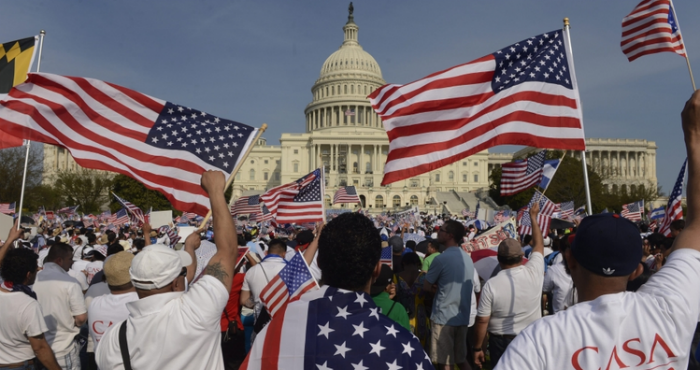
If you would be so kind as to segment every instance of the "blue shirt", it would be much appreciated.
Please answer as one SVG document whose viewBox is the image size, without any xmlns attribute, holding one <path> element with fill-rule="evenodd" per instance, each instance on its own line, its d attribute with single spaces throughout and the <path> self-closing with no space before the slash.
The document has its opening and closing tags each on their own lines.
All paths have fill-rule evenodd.
<svg viewBox="0 0 700 370">
<path fill-rule="evenodd" d="M 470 256 L 458 246 L 448 248 L 433 260 L 425 279 L 431 284 L 437 284 L 438 288 L 433 303 L 433 308 L 430 320 L 440 325 L 459 326 L 468 326 L 470 317 L 471 301 L 473 286 L 474 267 Z"/>
</svg>

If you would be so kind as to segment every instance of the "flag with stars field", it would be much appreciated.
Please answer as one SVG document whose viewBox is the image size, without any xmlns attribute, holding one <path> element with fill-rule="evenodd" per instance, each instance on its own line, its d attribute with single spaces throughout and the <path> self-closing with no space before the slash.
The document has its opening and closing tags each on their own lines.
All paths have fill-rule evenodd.
<svg viewBox="0 0 700 370">
<path fill-rule="evenodd" d="M 567 31 L 557 30 L 524 40 L 468 63 L 439 72 L 405 85 L 388 84 L 374 91 L 369 97 L 372 106 L 381 117 L 390 142 L 390 148 L 381 185 L 385 185 L 437 169 L 493 146 L 508 144 L 532 146 L 538 148 L 585 150 L 585 144 L 580 99 L 573 66 L 573 56 L 569 53 Z"/>
<path fill-rule="evenodd" d="M 43 73 L 30 73 L 28 81 L 13 88 L 6 99 L 0 101 L 0 124 L 6 132 L 21 138 L 67 148 L 81 167 L 111 171 L 127 175 L 164 194 L 176 209 L 199 214 L 207 214 L 210 200 L 200 185 L 201 175 L 205 170 L 221 170 L 228 176 L 253 143 L 258 129 L 236 122 L 216 117 L 204 112 L 158 99 L 120 86 L 94 79 L 62 76 Z"/>
<path fill-rule="evenodd" d="M 325 286 L 320 289 L 306 293 L 297 302 L 291 302 L 277 313 L 270 323 L 257 335 L 252 347 L 240 369 L 245 370 L 305 369 L 312 370 L 351 369 L 362 370 L 377 369 L 400 370 L 430 370 L 434 367 L 423 349 L 418 338 L 382 313 L 369 294 Z"/>
</svg>

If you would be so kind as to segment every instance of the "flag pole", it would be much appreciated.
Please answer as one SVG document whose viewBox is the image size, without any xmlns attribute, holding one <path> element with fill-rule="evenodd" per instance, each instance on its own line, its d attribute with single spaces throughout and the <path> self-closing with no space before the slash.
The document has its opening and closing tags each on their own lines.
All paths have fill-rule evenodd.
<svg viewBox="0 0 700 370">
<path fill-rule="evenodd" d="M 678 26 L 679 35 L 681 35 L 681 42 L 683 42 L 683 47 L 686 61 L 692 85 L 694 91 L 697 90 L 696 87 L 691 67 L 688 56 L 687 50 L 684 43 L 680 26 L 679 20 L 676 13 L 675 8 L 671 0 L 670 3 L 671 11 L 673 12 L 673 16 L 676 23 L 677 28 Z"/>
<path fill-rule="evenodd" d="M 264 132 L 267 128 L 267 124 L 263 123 L 259 129 L 252 143 L 248 148 L 241 159 L 238 162 L 238 163 L 231 173 L 225 185 L 224 190 L 224 194 L 231 185 L 236 175 L 240 168 L 243 164 L 253 148 L 257 143 L 260 137 Z M 211 217 L 212 213 L 211 208 L 200 224 L 205 226 Z M 230 210 L 230 204 L 229 207 Z"/>
<path fill-rule="evenodd" d="M 586 163 L 585 150 L 581 151 L 581 158 L 583 169 L 583 173 L 585 189 L 587 211 L 592 214 L 592 205 L 590 193 L 590 189 Z M 574 72 L 573 67 L 573 52 L 571 42 L 569 28 L 570 30 L 570 25 L 569 18 L 567 17 L 563 19 L 564 24 L 564 28 L 563 30 L 566 35 L 568 52 L 572 57 L 572 66 L 571 70 L 572 76 Z M 581 121 L 583 122 L 582 116 Z"/>
<path fill-rule="evenodd" d="M 543 196 L 552 182 L 552 180 L 558 170 L 559 165 L 561 165 L 567 153 L 567 150 L 565 150 L 560 160 L 560 162 L 550 180 L 547 184 L 547 186 L 543 189 L 542 194 Z"/>
<path fill-rule="evenodd" d="M 319 156 L 321 167 L 321 192 L 322 210 L 323 216 L 322 214 L 324 225 L 327 221 L 326 218 L 325 197 L 325 166 L 322 160 L 322 158 L 319 154 Z"/>
<path fill-rule="evenodd" d="M 24 168 L 22 182 L 21 192 L 19 206 L 19 212 L 17 213 L 19 222 L 17 224 L 17 230 L 19 230 L 21 223 L 22 211 L 25 191 L 27 171 L 28 169 L 28 163 L 30 152 L 30 147 L 31 141 L 27 140 L 26 144 L 26 148 Z M 41 30 L 39 40 L 39 49 L 37 65 L 36 72 L 40 71 L 41 58 L 43 49 L 43 43 L 44 37 L 46 33 L 45 30 Z"/>
</svg>

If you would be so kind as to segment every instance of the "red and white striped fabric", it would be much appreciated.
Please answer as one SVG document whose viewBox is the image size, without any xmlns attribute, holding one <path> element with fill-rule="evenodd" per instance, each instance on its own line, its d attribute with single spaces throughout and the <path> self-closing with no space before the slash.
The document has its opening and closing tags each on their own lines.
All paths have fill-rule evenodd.
<svg viewBox="0 0 700 370">
<path fill-rule="evenodd" d="M 99 80 L 32 72 L 25 83 L 15 86 L 0 104 L 0 123 L 3 131 L 18 137 L 67 148 L 78 164 L 84 167 L 121 173 L 139 181 L 147 187 L 162 192 L 176 209 L 204 215 L 209 211 L 209 198 L 200 185 L 201 175 L 205 170 L 219 170 L 228 175 L 254 140 L 257 129 L 196 111 L 119 86 Z M 177 141 L 175 131 L 182 137 L 182 128 L 199 138 L 216 140 L 212 145 Z M 230 138 L 213 131 L 231 126 L 239 128 L 238 136 L 229 131 Z M 212 150 L 206 154 L 196 154 L 193 148 L 205 145 Z M 229 148 L 222 152 L 223 144 L 231 145 L 236 140 L 236 149 Z M 201 127 L 204 120 L 209 120 L 206 127 L 212 133 L 207 133 Z M 189 123 L 180 127 L 175 121 Z M 197 129 L 192 129 L 190 123 L 197 124 Z M 168 128 L 172 120 L 174 129 Z"/>
<path fill-rule="evenodd" d="M 347 203 L 362 203 L 357 193 L 355 186 L 341 186 L 338 191 L 334 194 L 334 198 L 333 202 L 334 204 Z"/>
<path fill-rule="evenodd" d="M 508 196 L 516 194 L 539 184 L 542 179 L 543 173 L 543 168 L 547 150 L 543 150 L 531 157 L 521 161 L 502 164 L 502 173 L 500 187 L 500 196 Z"/>
<path fill-rule="evenodd" d="M 644 0 L 628 15 L 622 21 L 622 36 L 621 47 L 623 52 L 630 62 L 644 55 L 665 52 L 674 52 L 684 57 L 686 53 L 679 28 L 673 12 L 671 0 Z"/>
<path fill-rule="evenodd" d="M 132 218 L 132 224 L 141 226 L 145 222 L 145 218 L 143 212 L 139 207 L 132 203 L 124 199 L 113 193 L 114 196 L 118 202 L 124 206 L 131 215 L 135 217 Z"/>
<path fill-rule="evenodd" d="M 308 268 L 301 253 L 296 253 L 286 266 L 276 275 L 270 281 L 263 289 L 260 293 L 260 299 L 266 307 L 271 317 L 274 317 L 276 313 L 288 303 L 298 300 L 302 295 L 311 290 L 318 289 L 319 287 Z"/>
<path fill-rule="evenodd" d="M 390 142 L 390 147 L 381 186 L 425 173 L 452 163 L 493 146 L 508 144 L 533 146 L 539 148 L 585 150 L 585 144 L 579 95 L 565 30 L 557 30 L 525 40 L 474 61 L 439 72 L 405 85 L 389 84 L 378 89 L 369 96 L 372 106 L 381 117 Z"/>
<path fill-rule="evenodd" d="M 270 213 L 272 218 L 279 224 L 288 223 L 299 223 L 323 221 L 324 215 L 324 208 L 322 190 L 323 182 L 322 171 L 317 169 L 292 183 L 284 184 L 269 190 L 259 197 L 264 202 L 263 215 L 267 215 L 266 208 Z"/>
<path fill-rule="evenodd" d="M 686 158 L 670 196 L 665 211 L 665 216 L 659 228 L 659 232 L 666 236 L 670 236 L 671 233 L 670 226 L 672 222 L 683 218 L 682 201 L 682 196 L 683 184 L 686 172 L 687 158 Z"/>
<path fill-rule="evenodd" d="M 260 213 L 261 209 L 260 204 L 259 195 L 252 196 L 243 196 L 238 198 L 231 207 L 230 212 L 232 216 L 243 214 L 247 214 Z"/>
</svg>

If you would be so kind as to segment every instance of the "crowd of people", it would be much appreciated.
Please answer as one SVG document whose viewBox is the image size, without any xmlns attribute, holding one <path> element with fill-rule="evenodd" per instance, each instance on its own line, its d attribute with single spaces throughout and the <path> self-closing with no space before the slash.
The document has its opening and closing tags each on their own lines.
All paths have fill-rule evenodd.
<svg viewBox="0 0 700 370">
<path fill-rule="evenodd" d="M 487 367 L 498 369 L 699 368 L 694 353 L 700 339 L 697 328 L 700 315 L 700 291 L 693 287 L 700 279 L 700 246 L 698 242 L 700 175 L 700 93 L 695 93 L 681 114 L 688 155 L 687 219 L 673 222 L 669 238 L 614 214 L 590 215 L 568 230 L 539 230 L 537 203 L 528 210 L 533 234 L 520 240 L 506 238 L 495 249 L 497 263 L 492 271 L 478 271 L 466 246 L 479 231 L 450 215 L 413 215 L 392 228 L 386 219 L 351 211 L 310 227 L 291 227 L 282 235 L 271 229 L 237 227 L 224 196 L 224 174 L 214 170 L 202 174 L 202 186 L 209 196 L 214 221 L 211 232 L 195 232 L 174 248 L 147 224 L 121 231 L 43 225 L 31 239 L 19 227 L 13 227 L 0 249 L 0 369 L 143 369 L 166 368 L 207 369 L 342 369 L 467 369 Z M 262 297 L 266 288 L 299 254 L 318 289 L 311 290 L 277 310 L 268 309 Z M 420 241 L 405 237 L 409 234 L 421 236 Z"/>
</svg>

